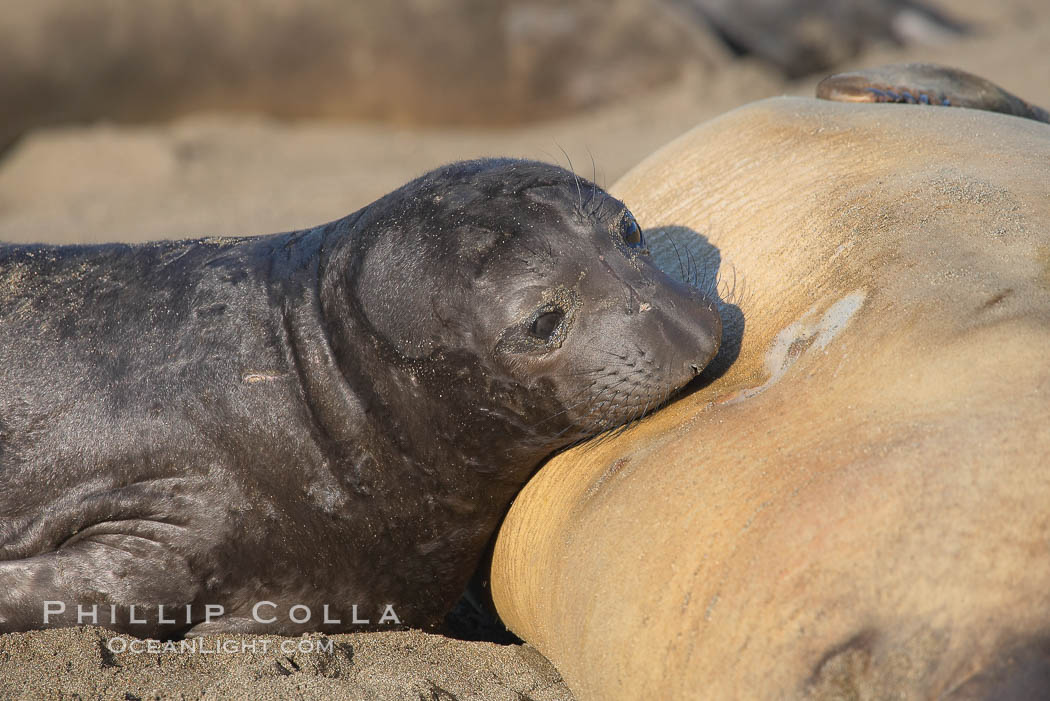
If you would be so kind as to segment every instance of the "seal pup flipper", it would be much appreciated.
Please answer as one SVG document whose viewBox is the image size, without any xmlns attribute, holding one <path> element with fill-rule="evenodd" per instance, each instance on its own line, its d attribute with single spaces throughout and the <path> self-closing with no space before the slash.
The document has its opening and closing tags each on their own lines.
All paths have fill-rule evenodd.
<svg viewBox="0 0 1050 701">
<path fill-rule="evenodd" d="M 94 624 L 143 637 L 165 637 L 187 628 L 187 607 L 198 592 L 187 560 L 169 546 L 142 536 L 116 532 L 119 524 L 112 523 L 90 528 L 83 538 L 55 550 L 31 557 L 0 562 L 0 633 L 86 624 Z M 190 611 L 203 617 L 205 611 L 202 606 L 199 612 Z M 170 602 L 161 605 L 142 602 Z"/>
<path fill-rule="evenodd" d="M 1050 123 L 1050 113 L 1010 93 L 988 80 L 955 68 L 923 63 L 887 65 L 865 70 L 835 74 L 824 79 L 817 85 L 816 96 L 826 100 L 849 102 L 886 102 L 963 107 L 997 112 Z"/>
</svg>

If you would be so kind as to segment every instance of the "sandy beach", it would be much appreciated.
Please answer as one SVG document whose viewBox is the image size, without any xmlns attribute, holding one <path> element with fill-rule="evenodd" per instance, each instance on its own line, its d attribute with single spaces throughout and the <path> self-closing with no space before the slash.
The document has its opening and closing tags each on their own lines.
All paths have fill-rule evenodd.
<svg viewBox="0 0 1050 701">
<path fill-rule="evenodd" d="M 342 217 L 428 169 L 453 160 L 496 155 L 525 157 L 556 162 L 608 186 L 652 151 L 698 123 L 752 101 L 775 95 L 811 96 L 820 75 L 790 82 L 751 58 L 731 62 L 716 72 L 694 70 L 648 93 L 626 96 L 610 105 L 553 120 L 501 128 L 428 128 L 340 122 L 333 119 L 288 119 L 221 112 L 191 114 L 168 120 L 129 124 L 106 122 L 49 126 L 26 132 L 0 159 L 0 240 L 11 242 L 87 243 L 270 233 L 306 227 Z M 0 697 L 110 699 L 303 698 L 554 701 L 573 697 L 555 668 L 530 646 L 464 641 L 414 631 L 291 638 L 230 636 L 230 652 L 133 651 L 130 640 L 98 628 L 80 628 L 0 635 Z M 978 28 L 973 35 L 925 49 L 877 46 L 841 69 L 918 60 L 956 66 L 987 78 L 1035 104 L 1050 107 L 1050 6 L 1042 0 L 1007 0 L 992 7 L 975 0 L 942 1 L 938 4 Z"/>
</svg>

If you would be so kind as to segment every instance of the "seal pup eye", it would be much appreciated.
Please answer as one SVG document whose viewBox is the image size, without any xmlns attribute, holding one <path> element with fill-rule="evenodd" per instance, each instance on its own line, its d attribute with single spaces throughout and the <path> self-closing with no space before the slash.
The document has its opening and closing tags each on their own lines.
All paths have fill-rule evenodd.
<svg viewBox="0 0 1050 701">
<path fill-rule="evenodd" d="M 545 341 L 549 340 L 561 323 L 564 318 L 564 313 L 559 310 L 552 310 L 539 314 L 530 326 L 530 334 L 539 339 Z"/>
<path fill-rule="evenodd" d="M 622 236 L 625 244 L 629 247 L 635 249 L 642 249 L 644 246 L 644 241 L 641 229 L 636 220 L 630 212 L 625 212 L 620 225 Z"/>
</svg>

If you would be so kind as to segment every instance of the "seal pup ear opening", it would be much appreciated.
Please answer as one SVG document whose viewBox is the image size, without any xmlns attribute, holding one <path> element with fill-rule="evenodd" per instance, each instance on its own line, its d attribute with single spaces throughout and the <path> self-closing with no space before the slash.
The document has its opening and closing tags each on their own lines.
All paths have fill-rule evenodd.
<svg viewBox="0 0 1050 701">
<path fill-rule="evenodd" d="M 455 325 L 454 318 L 441 302 L 442 296 L 437 291 L 451 288 L 450 269 L 444 266 L 428 264 L 418 248 L 406 245 L 401 237 L 391 235 L 376 238 L 357 267 L 356 276 L 352 283 L 358 303 L 376 340 L 394 351 L 405 360 L 416 360 L 430 356 L 439 348 L 442 332 Z"/>
</svg>

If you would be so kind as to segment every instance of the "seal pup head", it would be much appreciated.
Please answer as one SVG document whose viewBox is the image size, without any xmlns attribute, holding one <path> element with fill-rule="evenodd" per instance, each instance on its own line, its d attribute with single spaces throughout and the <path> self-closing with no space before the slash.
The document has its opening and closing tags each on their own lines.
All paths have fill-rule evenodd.
<svg viewBox="0 0 1050 701">
<path fill-rule="evenodd" d="M 718 350 L 722 326 L 712 299 L 670 278 L 650 263 L 643 233 L 624 204 L 562 168 L 536 162 L 501 159 L 455 163 L 427 174 L 364 209 L 352 224 L 351 253 L 345 262 L 347 290 L 363 330 L 389 369 L 381 395 L 401 394 L 431 420 L 425 430 L 431 436 L 441 433 L 461 446 L 482 442 L 490 455 L 536 462 L 558 448 L 632 421 L 660 406 L 701 371 Z"/>
</svg>

